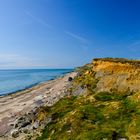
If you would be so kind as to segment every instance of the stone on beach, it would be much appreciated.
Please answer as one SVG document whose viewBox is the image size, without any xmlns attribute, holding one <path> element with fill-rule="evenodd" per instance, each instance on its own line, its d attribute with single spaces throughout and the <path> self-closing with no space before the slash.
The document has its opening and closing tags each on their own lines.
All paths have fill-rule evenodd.
<svg viewBox="0 0 140 140">
<path fill-rule="evenodd" d="M 19 131 L 16 129 L 12 131 L 11 132 L 12 137 L 17 138 L 19 135 Z"/>
</svg>

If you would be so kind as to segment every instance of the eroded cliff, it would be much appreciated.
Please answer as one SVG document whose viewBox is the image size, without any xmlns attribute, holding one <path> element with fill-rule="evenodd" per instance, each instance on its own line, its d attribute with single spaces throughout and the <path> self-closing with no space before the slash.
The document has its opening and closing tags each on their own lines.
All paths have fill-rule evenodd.
<svg viewBox="0 0 140 140">
<path fill-rule="evenodd" d="M 118 92 L 125 92 L 129 91 L 134 92 L 140 92 L 140 61 L 133 61 L 122 59 L 96 59 L 92 62 L 93 66 L 92 70 L 96 73 L 95 78 L 99 79 L 99 83 L 98 81 L 96 90 L 99 91 L 106 91 L 111 92 L 109 91 Z"/>
</svg>

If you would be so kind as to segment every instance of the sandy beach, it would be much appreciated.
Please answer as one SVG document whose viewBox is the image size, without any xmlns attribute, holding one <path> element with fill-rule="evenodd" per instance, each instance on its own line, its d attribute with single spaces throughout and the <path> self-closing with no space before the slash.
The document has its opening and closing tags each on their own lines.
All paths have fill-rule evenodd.
<svg viewBox="0 0 140 140">
<path fill-rule="evenodd" d="M 66 90 L 70 83 L 68 80 L 69 76 L 70 77 L 74 78 L 75 77 L 77 73 L 75 72 L 71 72 L 73 73 L 69 73 L 62 77 L 46 82 L 39 84 L 28 89 L 26 89 L 10 95 L 2 96 L 0 98 L 0 140 L 6 139 L 10 139 L 7 136 L 11 135 L 11 130 L 12 132 L 14 125 L 14 121 L 15 123 L 16 119 L 33 110 L 40 107 L 41 106 L 48 105 L 46 106 L 51 106 L 58 101 L 58 100 L 66 95 Z"/>
</svg>

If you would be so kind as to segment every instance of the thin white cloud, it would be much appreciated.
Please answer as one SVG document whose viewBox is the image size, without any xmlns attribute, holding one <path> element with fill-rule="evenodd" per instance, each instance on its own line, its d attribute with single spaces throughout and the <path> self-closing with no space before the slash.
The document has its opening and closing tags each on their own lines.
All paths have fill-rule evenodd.
<svg viewBox="0 0 140 140">
<path fill-rule="evenodd" d="M 15 62 L 14 62 L 8 61 L 10 62 L 0 62 L 0 66 L 5 66 L 13 64 L 15 64 Z"/>
<path fill-rule="evenodd" d="M 27 10 L 26 15 L 28 16 L 34 20 L 35 21 L 42 25 L 43 25 L 50 29 L 53 29 L 53 27 L 45 21 L 35 16 L 29 12 Z"/>
<path fill-rule="evenodd" d="M 68 31 L 64 31 L 65 33 L 66 34 L 81 42 L 81 43 L 85 43 L 86 44 L 90 42 L 86 39 L 74 33 Z"/>
<path fill-rule="evenodd" d="M 54 29 L 54 27 L 49 24 L 45 21 L 35 16 L 28 11 L 26 11 L 26 15 L 33 19 L 34 20 L 42 25 L 43 25 L 50 29 Z M 69 36 L 70 36 L 75 39 L 79 41 L 80 43 L 84 44 L 88 44 L 89 42 L 87 39 L 76 34 L 69 31 L 64 31 L 64 33 L 68 35 Z"/>
<path fill-rule="evenodd" d="M 140 44 L 140 40 L 138 40 L 136 41 L 129 46 L 129 47 L 133 46 L 132 47 Z"/>
<path fill-rule="evenodd" d="M 139 49 L 137 48 L 140 48 L 140 40 L 138 40 L 134 42 L 128 46 L 128 49 L 133 52 L 135 52 Z"/>
<path fill-rule="evenodd" d="M 40 63 L 40 60 L 35 58 L 30 58 L 26 56 L 24 56 L 13 54 L 0 54 L 0 69 L 7 68 L 20 68 L 35 67 L 42 67 L 46 65 L 42 63 Z"/>
</svg>

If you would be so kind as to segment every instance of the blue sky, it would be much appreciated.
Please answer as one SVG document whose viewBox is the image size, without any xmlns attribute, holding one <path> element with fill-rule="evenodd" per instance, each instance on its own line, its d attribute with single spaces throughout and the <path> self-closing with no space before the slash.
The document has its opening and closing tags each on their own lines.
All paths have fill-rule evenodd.
<svg viewBox="0 0 140 140">
<path fill-rule="evenodd" d="M 71 68 L 82 65 L 86 63 L 91 61 L 94 57 L 123 57 L 136 59 L 140 58 L 140 0 L 0 0 L 0 68 Z"/>
</svg>

